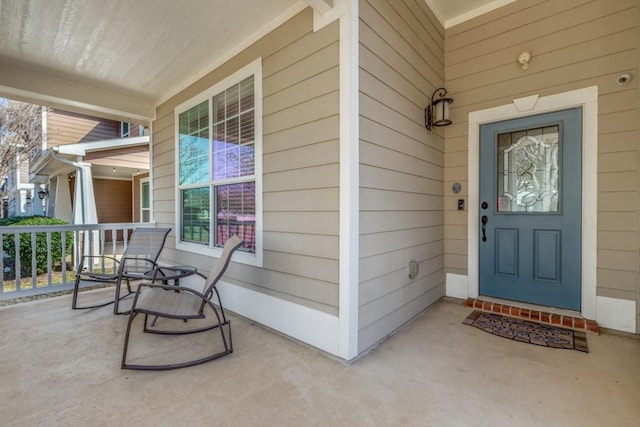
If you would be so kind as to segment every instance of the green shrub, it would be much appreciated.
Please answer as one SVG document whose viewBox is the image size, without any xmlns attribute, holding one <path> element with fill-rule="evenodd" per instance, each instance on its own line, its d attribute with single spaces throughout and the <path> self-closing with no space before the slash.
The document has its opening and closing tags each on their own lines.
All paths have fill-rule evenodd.
<svg viewBox="0 0 640 427">
<path fill-rule="evenodd" d="M 51 248 L 50 246 L 52 267 L 61 264 L 62 255 L 70 254 L 73 244 L 73 232 L 66 232 L 65 248 L 62 247 L 61 232 L 55 232 L 51 233 Z M 0 226 L 29 226 L 64 225 L 69 223 L 59 219 L 37 216 L 30 217 L 11 217 L 0 220 Z M 31 233 L 25 233 L 20 235 L 20 257 L 21 271 L 30 275 L 32 260 Z M 40 274 L 47 271 L 47 241 L 45 232 L 38 232 L 36 235 L 36 265 L 37 273 Z M 16 259 L 14 234 L 3 234 L 3 250 L 5 255 L 12 260 Z"/>
</svg>

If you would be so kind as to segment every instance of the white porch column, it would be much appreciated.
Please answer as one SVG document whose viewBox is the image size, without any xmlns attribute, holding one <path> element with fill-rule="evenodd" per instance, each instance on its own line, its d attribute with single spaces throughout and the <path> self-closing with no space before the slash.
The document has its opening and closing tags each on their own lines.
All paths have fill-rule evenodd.
<svg viewBox="0 0 640 427">
<path fill-rule="evenodd" d="M 75 193 L 73 210 L 74 224 L 96 224 L 98 223 L 92 176 L 91 168 L 91 164 L 79 162 L 77 165 L 77 173 L 75 183 Z M 88 233 L 84 233 L 84 254 L 98 254 L 100 245 L 98 231 L 92 231 L 92 236 L 93 246 L 91 249 L 90 241 Z M 98 263 L 98 258 L 95 258 L 95 262 Z"/>
<path fill-rule="evenodd" d="M 73 212 L 71 198 L 71 194 L 68 181 L 69 179 L 67 174 L 57 174 L 56 185 L 52 200 L 49 201 L 53 208 L 53 217 L 63 220 L 69 223 L 71 223 L 73 219 Z"/>
<path fill-rule="evenodd" d="M 91 165 L 87 163 L 78 163 L 77 175 L 75 182 L 75 195 L 73 209 L 73 224 L 96 224 L 98 223 L 96 206 L 92 178 Z"/>
</svg>

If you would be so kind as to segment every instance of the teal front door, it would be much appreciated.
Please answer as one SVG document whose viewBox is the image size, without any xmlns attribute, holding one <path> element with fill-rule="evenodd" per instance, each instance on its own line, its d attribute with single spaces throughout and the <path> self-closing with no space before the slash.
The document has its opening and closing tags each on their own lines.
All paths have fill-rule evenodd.
<svg viewBox="0 0 640 427">
<path fill-rule="evenodd" d="M 580 310 L 581 294 L 581 201 L 582 109 L 572 109 L 484 125 L 480 129 L 479 283 L 480 294 L 511 300 L 575 310 Z"/>
</svg>

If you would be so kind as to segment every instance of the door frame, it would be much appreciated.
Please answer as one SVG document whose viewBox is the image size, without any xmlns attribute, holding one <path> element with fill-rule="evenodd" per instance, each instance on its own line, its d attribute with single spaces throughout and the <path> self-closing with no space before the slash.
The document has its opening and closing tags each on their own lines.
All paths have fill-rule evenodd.
<svg viewBox="0 0 640 427">
<path fill-rule="evenodd" d="M 596 319 L 597 253 L 597 180 L 598 86 L 584 88 L 542 97 L 535 95 L 514 99 L 512 103 L 487 109 L 470 112 L 468 123 L 468 210 L 468 268 L 467 293 L 470 298 L 479 297 L 479 194 L 480 166 L 479 161 L 480 125 L 493 122 L 519 118 L 542 113 L 553 112 L 575 107 L 583 107 L 582 130 L 582 257 L 581 290 L 581 314 L 588 319 Z"/>
</svg>

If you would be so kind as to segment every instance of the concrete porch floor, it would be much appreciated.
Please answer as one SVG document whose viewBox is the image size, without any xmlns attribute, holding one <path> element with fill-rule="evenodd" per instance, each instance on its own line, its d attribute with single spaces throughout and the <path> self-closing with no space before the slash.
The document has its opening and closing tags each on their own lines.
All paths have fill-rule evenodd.
<svg viewBox="0 0 640 427">
<path fill-rule="evenodd" d="M 111 307 L 88 311 L 71 311 L 71 295 L 64 296 L 0 308 L 0 424 L 7 426 L 200 425 L 237 426 L 385 426 L 389 425 L 444 426 L 636 426 L 640 417 L 640 340 L 612 335 L 588 333 L 589 353 L 545 348 L 502 339 L 461 323 L 472 309 L 450 302 L 439 302 L 364 357 L 348 365 L 232 315 L 234 354 L 193 368 L 160 372 L 122 371 L 119 366 L 127 317 L 112 315 Z M 110 294 L 112 290 L 99 290 L 95 295 Z M 173 351 L 183 351 L 175 345 Z"/>
</svg>

